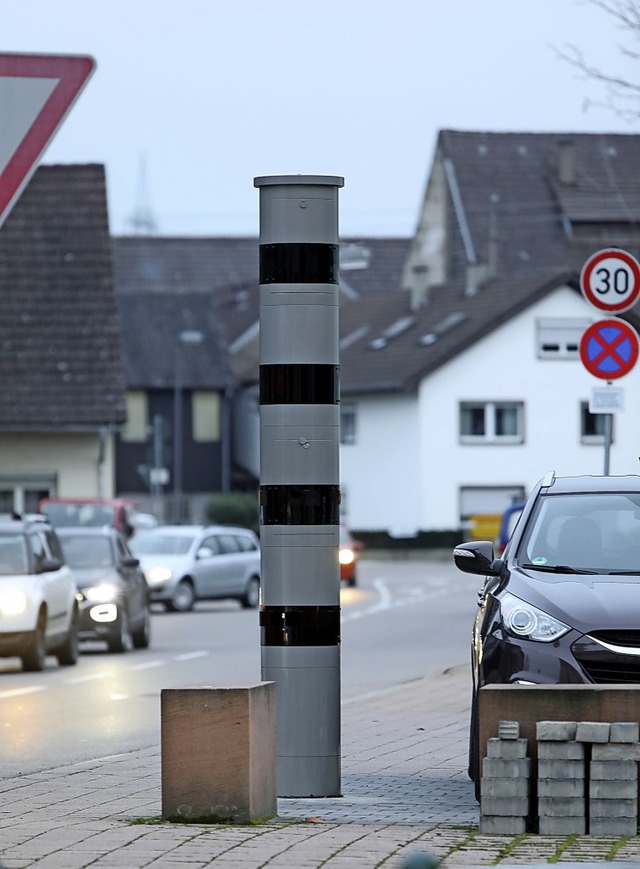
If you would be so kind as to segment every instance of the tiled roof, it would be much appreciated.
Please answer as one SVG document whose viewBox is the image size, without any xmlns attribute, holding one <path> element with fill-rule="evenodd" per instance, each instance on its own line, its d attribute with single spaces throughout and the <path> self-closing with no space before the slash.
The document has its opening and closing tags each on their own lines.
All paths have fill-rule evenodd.
<svg viewBox="0 0 640 869">
<path fill-rule="evenodd" d="M 193 389 L 222 389 L 231 384 L 232 377 L 225 343 L 221 336 L 219 320 L 214 311 L 211 294 L 201 292 L 159 292 L 131 291 L 117 296 L 121 318 L 127 386 L 133 389 L 171 389 L 175 386 L 176 355 L 179 344 L 178 336 L 183 332 L 198 332 L 203 337 L 200 343 L 181 346 L 180 357 L 181 380 L 184 386 Z"/>
<path fill-rule="evenodd" d="M 488 261 L 491 234 L 496 239 L 498 274 L 516 274 L 537 269 L 580 267 L 584 250 L 571 241 L 589 229 L 581 224 L 628 222 L 640 218 L 640 136 L 619 134 L 517 133 L 471 132 L 444 130 L 439 133 L 437 150 L 450 165 L 475 254 L 482 261 Z M 598 238 L 591 238 L 591 249 L 597 249 Z M 452 272 L 450 278 L 463 277 Z M 618 239 L 622 245 L 628 239 Z"/>
<path fill-rule="evenodd" d="M 497 279 L 481 286 L 474 295 L 466 296 L 463 285 L 444 285 L 431 290 L 429 302 L 415 311 L 411 310 L 409 293 L 399 292 L 393 297 L 380 296 L 359 309 L 357 303 L 351 303 L 341 309 L 341 391 L 343 395 L 377 392 L 410 392 L 416 388 L 420 380 L 463 352 L 493 330 L 557 288 L 568 284 L 578 291 L 578 276 L 576 272 L 564 273 L 549 272 L 544 278 L 538 274 L 516 279 Z"/>
<path fill-rule="evenodd" d="M 0 326 L 0 429 L 54 430 L 91 428 L 124 422 L 125 411 L 120 329 L 113 290 L 104 169 L 101 165 L 42 166 L 38 169 L 0 231 L 0 291 L 2 299 Z"/>
</svg>

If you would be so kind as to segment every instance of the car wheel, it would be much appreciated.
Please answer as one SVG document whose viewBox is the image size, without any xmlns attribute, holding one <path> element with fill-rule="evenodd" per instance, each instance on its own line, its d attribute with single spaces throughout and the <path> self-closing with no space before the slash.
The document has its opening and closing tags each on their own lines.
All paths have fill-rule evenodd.
<svg viewBox="0 0 640 869">
<path fill-rule="evenodd" d="M 477 692 L 474 692 L 472 696 L 470 721 L 469 740 L 469 758 L 468 773 L 470 778 L 474 783 L 474 791 L 477 802 L 481 802 L 481 781 L 480 758 L 478 707 L 478 701 Z"/>
<path fill-rule="evenodd" d="M 69 633 L 64 643 L 56 652 L 56 656 L 60 665 L 65 666 L 75 665 L 78 661 L 79 653 L 78 622 L 77 613 L 74 612 L 71 623 Z"/>
<path fill-rule="evenodd" d="M 134 647 L 138 649 L 148 648 L 150 644 L 151 632 L 151 622 L 149 609 L 145 608 L 143 621 L 140 627 L 131 633 Z"/>
<path fill-rule="evenodd" d="M 46 659 L 45 626 L 45 619 L 44 614 L 40 614 L 36 628 L 32 633 L 25 647 L 23 654 L 21 655 L 23 670 L 31 672 L 40 671 L 44 670 Z"/>
<path fill-rule="evenodd" d="M 107 644 L 109 652 L 118 653 L 124 653 L 130 651 L 133 647 L 132 638 L 128 614 L 124 608 L 119 611 L 118 621 L 119 631 L 107 640 Z"/>
<path fill-rule="evenodd" d="M 167 609 L 174 612 L 186 612 L 192 610 L 195 602 L 195 594 L 194 589 L 190 581 L 186 580 L 181 580 L 176 587 L 171 599 L 166 605 Z"/>
<path fill-rule="evenodd" d="M 255 608 L 258 606 L 260 593 L 260 582 L 258 578 L 254 576 L 249 579 L 247 583 L 244 595 L 240 598 L 240 602 L 243 608 Z"/>
<path fill-rule="evenodd" d="M 356 579 L 356 575 L 355 571 L 354 571 L 351 577 L 348 579 L 347 584 L 350 587 L 355 587 L 357 583 Z"/>
</svg>

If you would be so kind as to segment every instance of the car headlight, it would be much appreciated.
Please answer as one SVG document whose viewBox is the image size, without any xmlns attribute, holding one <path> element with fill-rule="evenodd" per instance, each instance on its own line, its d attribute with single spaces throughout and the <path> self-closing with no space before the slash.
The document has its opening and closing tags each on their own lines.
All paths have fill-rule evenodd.
<svg viewBox="0 0 640 869">
<path fill-rule="evenodd" d="M 552 642 L 567 633 L 571 628 L 543 611 L 509 593 L 505 593 L 500 601 L 502 620 L 507 631 L 518 636 L 541 642 Z"/>
<path fill-rule="evenodd" d="M 118 590 L 116 586 L 110 583 L 104 583 L 99 585 L 83 589 L 83 593 L 86 599 L 93 603 L 104 603 L 112 601 L 117 596 Z"/>
<path fill-rule="evenodd" d="M 345 565 L 350 564 L 354 561 L 355 557 L 353 550 L 346 548 L 344 548 L 339 550 L 339 563 Z"/>
<path fill-rule="evenodd" d="M 22 590 L 16 589 L 6 589 L 0 596 L 0 613 L 5 616 L 14 616 L 19 615 L 26 611 L 29 604 L 29 600 L 27 596 Z"/>
<path fill-rule="evenodd" d="M 149 583 L 156 584 L 163 583 L 169 581 L 172 576 L 172 572 L 169 568 L 163 567 L 154 567 L 145 571 L 145 576 Z"/>
</svg>

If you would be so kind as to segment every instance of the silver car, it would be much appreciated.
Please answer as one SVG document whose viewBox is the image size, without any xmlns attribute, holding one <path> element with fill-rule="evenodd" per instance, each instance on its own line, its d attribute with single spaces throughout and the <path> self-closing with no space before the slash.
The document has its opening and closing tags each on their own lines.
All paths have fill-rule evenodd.
<svg viewBox="0 0 640 869">
<path fill-rule="evenodd" d="M 197 600 L 236 598 L 244 608 L 254 608 L 259 604 L 260 588 L 260 554 L 258 537 L 251 531 L 243 527 L 176 525 L 139 530 L 130 542 L 130 548 L 139 560 L 148 584 L 152 601 L 161 602 L 168 611 L 186 612 L 192 609 Z"/>
</svg>

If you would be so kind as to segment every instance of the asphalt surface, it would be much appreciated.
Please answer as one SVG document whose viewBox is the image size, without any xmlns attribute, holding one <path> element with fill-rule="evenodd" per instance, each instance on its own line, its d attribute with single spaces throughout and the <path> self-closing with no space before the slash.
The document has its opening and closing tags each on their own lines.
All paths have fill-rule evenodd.
<svg viewBox="0 0 640 869">
<path fill-rule="evenodd" d="M 348 867 L 355 869 L 424 869 L 427 856 L 444 867 L 560 863 L 607 863 L 640 867 L 640 837 L 618 838 L 479 835 L 479 808 L 466 772 L 470 677 L 466 666 L 347 701 L 342 708 L 342 797 L 319 799 L 278 799 L 278 818 L 251 827 L 164 823 L 161 819 L 161 758 L 159 746 L 0 780 L 0 865 L 5 869 L 70 869 L 114 867 L 121 869 L 198 869 L 211 866 L 233 869 Z"/>
</svg>

